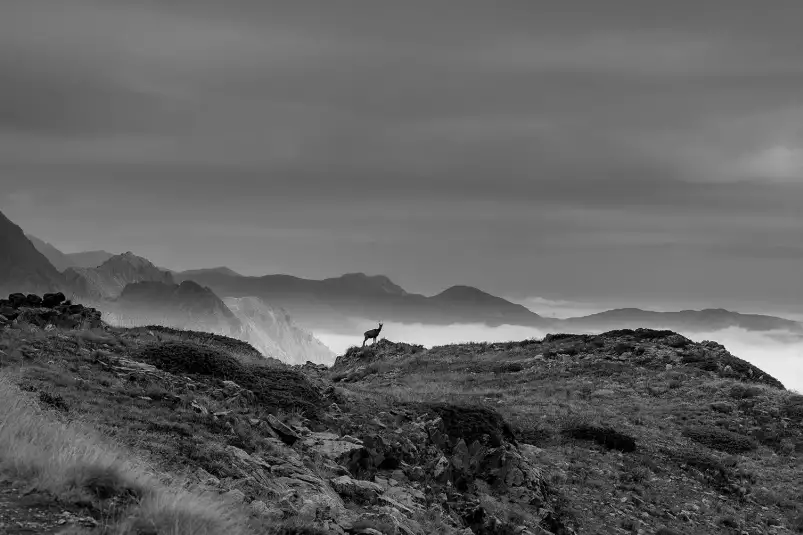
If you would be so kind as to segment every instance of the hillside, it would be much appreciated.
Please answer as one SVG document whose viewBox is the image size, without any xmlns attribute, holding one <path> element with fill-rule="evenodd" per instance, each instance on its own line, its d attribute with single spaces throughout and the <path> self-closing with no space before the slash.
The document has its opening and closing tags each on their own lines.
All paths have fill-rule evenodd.
<svg viewBox="0 0 803 535">
<path fill-rule="evenodd" d="M 25 235 L 22 229 L 8 219 L 0 211 L 0 295 L 5 295 L 17 292 L 38 294 L 61 291 L 68 293 L 68 286 L 64 279 L 57 269 L 39 252 Z"/>
<path fill-rule="evenodd" d="M 125 287 L 129 284 L 141 282 L 155 282 L 167 284 L 173 284 L 173 277 L 169 272 L 159 269 L 149 261 L 130 252 L 113 256 L 95 268 L 67 268 L 64 272 L 64 276 L 77 295 L 84 298 L 99 299 L 114 299 L 121 295 Z"/>
<path fill-rule="evenodd" d="M 221 273 L 203 273 L 192 275 L 176 275 L 180 279 L 190 279 L 210 288 L 222 297 L 241 297 L 256 296 L 273 305 L 287 310 L 301 325 L 310 330 L 324 329 L 344 333 L 353 332 L 353 317 L 380 321 L 442 325 L 457 323 L 483 323 L 494 326 L 507 323 L 542 327 L 550 322 L 522 306 L 491 295 L 472 287 L 456 286 L 432 297 L 407 292 L 384 276 L 369 276 L 362 273 L 353 273 L 321 280 L 304 279 L 287 275 L 268 275 L 261 277 L 233 276 Z"/>
<path fill-rule="evenodd" d="M 803 396 L 787 392 L 779 382 L 712 341 L 698 344 L 669 331 L 614 331 L 598 335 L 548 335 L 544 340 L 425 348 L 382 340 L 372 347 L 351 349 L 331 367 L 266 364 L 240 341 L 157 328 L 74 330 L 44 330 L 20 324 L 0 331 L 4 384 L 3 395 L 29 399 L 54 412 L 49 425 L 88 423 L 114 441 L 119 456 L 91 454 L 109 465 L 103 488 L 86 468 L 76 476 L 67 457 L 47 481 L 33 479 L 37 463 L 50 463 L 46 447 L 58 440 L 33 441 L 25 448 L 9 448 L 10 428 L 25 419 L 0 413 L 0 468 L 13 475 L 15 486 L 42 501 L 59 497 L 58 506 L 79 534 L 96 532 L 77 523 L 101 519 L 117 534 L 133 522 L 151 526 L 149 533 L 278 533 L 279 526 L 297 526 L 281 533 L 480 534 L 592 534 L 605 533 L 682 534 L 803 533 Z M 159 516 L 133 497 L 183 488 L 183 500 L 166 502 Z M 136 486 L 129 483 L 139 468 L 118 463 L 121 458 L 149 468 L 153 481 Z M 16 508 L 19 521 L 31 520 L 25 508 Z M 22 490 L 2 496 L 25 500 Z M 60 435 L 64 449 L 71 435 Z"/>
<path fill-rule="evenodd" d="M 303 364 L 308 361 L 315 363 L 332 364 L 336 355 L 310 332 L 295 324 L 294 320 L 284 311 L 270 306 L 260 299 L 252 296 L 242 298 L 227 298 L 223 301 L 245 327 L 237 337 L 250 343 L 264 353 L 289 364 Z"/>
<path fill-rule="evenodd" d="M 69 257 L 51 244 L 29 234 L 25 234 L 25 236 L 44 257 L 59 271 L 63 271 L 69 267 L 74 267 L 75 265 Z"/>
</svg>

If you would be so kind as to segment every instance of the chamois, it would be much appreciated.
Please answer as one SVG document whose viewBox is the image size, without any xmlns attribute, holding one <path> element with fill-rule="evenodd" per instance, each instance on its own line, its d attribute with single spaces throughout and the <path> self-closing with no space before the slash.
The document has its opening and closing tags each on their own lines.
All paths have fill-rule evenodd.
<svg viewBox="0 0 803 535">
<path fill-rule="evenodd" d="M 364 340 L 362 346 L 364 348 L 366 340 L 372 339 L 372 346 L 376 341 L 378 336 L 383 327 L 383 323 L 379 322 L 379 326 L 378 328 L 365 331 L 364 336 Z"/>
</svg>

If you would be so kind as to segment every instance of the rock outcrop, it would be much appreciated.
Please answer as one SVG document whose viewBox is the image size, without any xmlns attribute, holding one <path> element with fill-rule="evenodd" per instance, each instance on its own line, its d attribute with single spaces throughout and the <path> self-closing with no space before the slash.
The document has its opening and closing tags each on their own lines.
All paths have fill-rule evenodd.
<svg viewBox="0 0 803 535">
<path fill-rule="evenodd" d="M 0 299 L 0 326 L 24 324 L 32 325 L 42 328 L 82 329 L 102 328 L 103 324 L 101 311 L 66 301 L 63 293 L 47 293 L 43 295 L 15 293 L 9 295 L 8 299 Z"/>
</svg>

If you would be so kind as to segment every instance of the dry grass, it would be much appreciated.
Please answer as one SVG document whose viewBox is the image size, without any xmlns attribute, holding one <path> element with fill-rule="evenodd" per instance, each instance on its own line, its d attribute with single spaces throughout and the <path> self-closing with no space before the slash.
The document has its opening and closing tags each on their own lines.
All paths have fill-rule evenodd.
<svg viewBox="0 0 803 535">
<path fill-rule="evenodd" d="M 0 471 L 41 491 L 46 491 L 66 503 L 88 503 L 103 516 L 107 533 L 129 534 L 146 532 L 160 535 L 227 534 L 237 535 L 247 533 L 244 523 L 236 517 L 231 507 L 191 494 L 162 487 L 148 472 L 147 467 L 107 445 L 90 430 L 75 422 L 65 422 L 57 415 L 42 409 L 24 392 L 19 389 L 7 372 L 0 375 L 0 443 Z M 124 504 L 124 510 L 115 511 L 111 504 Z"/>
</svg>

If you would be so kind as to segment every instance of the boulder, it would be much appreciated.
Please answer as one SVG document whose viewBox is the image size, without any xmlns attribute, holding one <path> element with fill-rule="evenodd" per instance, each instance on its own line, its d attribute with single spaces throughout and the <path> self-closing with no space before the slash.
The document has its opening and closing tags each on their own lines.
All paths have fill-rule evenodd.
<svg viewBox="0 0 803 535">
<path fill-rule="evenodd" d="M 54 308 L 59 305 L 67 299 L 61 291 L 56 293 L 44 293 L 42 300 L 42 306 L 48 308 Z"/>
<path fill-rule="evenodd" d="M 11 307 L 15 308 L 19 308 L 25 304 L 26 298 L 25 294 L 19 293 L 13 293 L 9 295 L 8 300 Z"/>
<path fill-rule="evenodd" d="M 341 496 L 350 498 L 353 501 L 360 503 L 376 503 L 379 496 L 385 491 L 380 485 L 367 481 L 359 480 L 355 480 L 348 476 L 344 475 L 339 477 L 330 479 L 330 483 L 333 489 Z"/>
<path fill-rule="evenodd" d="M 335 433 L 320 432 L 316 433 L 312 432 L 302 440 L 304 446 L 318 452 L 322 456 L 333 461 L 339 461 L 344 458 L 348 458 L 352 453 L 363 448 L 363 441 L 356 440 L 351 437 L 341 437 Z"/>
<path fill-rule="evenodd" d="M 268 415 L 266 419 L 267 423 L 277 434 L 284 443 L 291 446 L 300 439 L 299 435 L 291 428 L 277 419 L 274 415 Z"/>
</svg>

